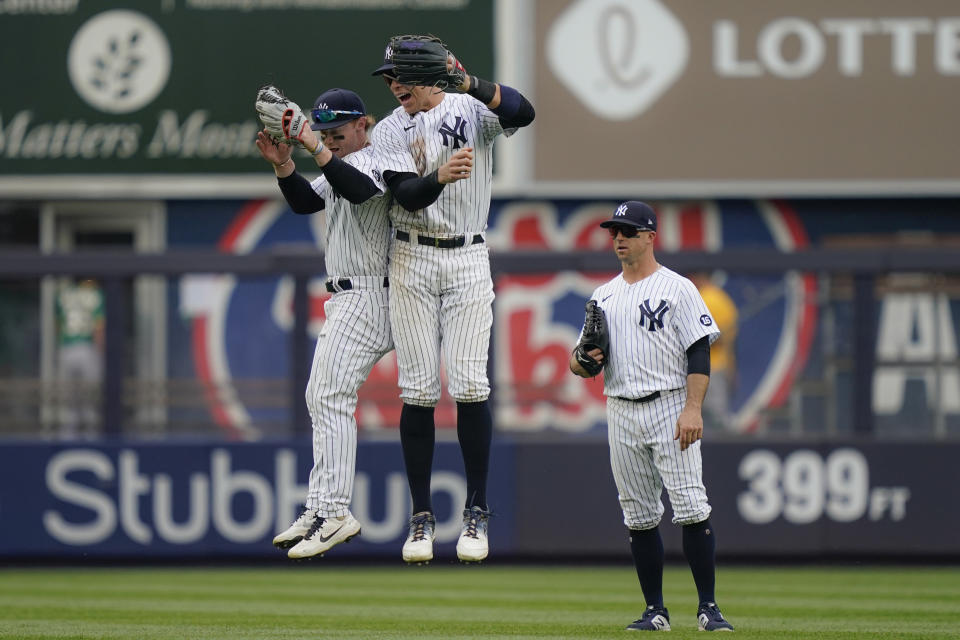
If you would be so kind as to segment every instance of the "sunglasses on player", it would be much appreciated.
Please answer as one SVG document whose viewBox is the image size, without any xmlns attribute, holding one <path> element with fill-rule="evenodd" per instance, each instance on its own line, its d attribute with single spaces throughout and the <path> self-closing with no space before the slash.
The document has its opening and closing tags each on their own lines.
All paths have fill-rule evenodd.
<svg viewBox="0 0 960 640">
<path fill-rule="evenodd" d="M 334 121 L 340 116 L 364 116 L 362 112 L 354 110 L 337 110 L 313 108 L 311 112 L 314 123 L 328 123 Z"/>
<path fill-rule="evenodd" d="M 635 238 L 642 230 L 634 226 L 624 225 L 613 225 L 607 228 L 609 233 L 612 238 L 616 238 L 618 233 L 622 234 L 624 238 Z"/>
</svg>

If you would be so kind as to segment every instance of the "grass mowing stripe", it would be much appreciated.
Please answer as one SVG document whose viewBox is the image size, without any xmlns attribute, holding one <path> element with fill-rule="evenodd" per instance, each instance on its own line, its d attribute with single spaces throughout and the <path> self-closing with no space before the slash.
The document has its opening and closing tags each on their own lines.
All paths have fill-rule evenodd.
<svg viewBox="0 0 960 640">
<path fill-rule="evenodd" d="M 549 638 L 554 639 L 623 638 L 623 627 L 642 612 L 642 599 L 632 568 L 464 567 L 332 567 L 314 562 L 308 571 L 301 566 L 260 569 L 54 569 L 0 571 L 0 638 L 50 639 L 235 640 L 277 638 L 352 638 L 402 640 L 409 638 Z M 718 600 L 741 638 L 879 638 L 953 639 L 958 623 L 957 597 L 960 587 L 957 570 L 850 568 L 732 568 L 722 568 L 718 576 Z M 665 574 L 664 591 L 675 638 L 696 637 L 696 596 L 687 567 L 669 567 Z M 918 606 L 903 606 L 912 599 Z"/>
</svg>

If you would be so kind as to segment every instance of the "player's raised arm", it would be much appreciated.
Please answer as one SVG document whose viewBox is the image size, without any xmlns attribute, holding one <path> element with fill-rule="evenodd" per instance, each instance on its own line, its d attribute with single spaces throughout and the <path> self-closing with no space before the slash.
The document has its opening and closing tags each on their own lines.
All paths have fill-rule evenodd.
<svg viewBox="0 0 960 640">
<path fill-rule="evenodd" d="M 255 107 L 265 127 L 258 135 L 257 145 L 262 156 L 274 165 L 282 193 L 295 213 L 312 213 L 324 208 L 324 201 L 314 191 L 310 183 L 296 172 L 290 153 L 293 146 L 301 146 L 310 153 L 334 190 L 353 204 L 360 204 L 382 192 L 369 176 L 341 159 L 368 145 L 366 130 L 370 125 L 363 102 L 357 94 L 348 90 L 336 88 L 328 90 L 318 97 L 308 117 L 296 102 L 289 100 L 277 87 L 266 85 L 258 91 Z"/>
<path fill-rule="evenodd" d="M 508 129 L 523 127 L 528 125 L 535 119 L 535 112 L 531 103 L 517 90 L 509 86 L 484 80 L 474 75 L 466 75 L 465 80 L 456 88 L 461 92 L 470 95 L 486 105 L 491 111 L 497 115 L 503 128 Z M 451 54 L 454 64 L 459 64 Z"/>
<path fill-rule="evenodd" d="M 293 212 L 300 214 L 310 214 L 324 209 L 326 203 L 313 189 L 309 182 L 296 171 L 296 167 L 291 154 L 292 149 L 291 145 L 273 138 L 266 129 L 257 133 L 256 145 L 263 158 L 272 164 L 282 194 Z"/>
<path fill-rule="evenodd" d="M 518 128 L 529 125 L 535 119 L 535 111 L 530 102 L 515 89 L 508 86 L 488 81 L 467 73 L 463 65 L 441 40 L 427 36 L 399 36 L 391 41 L 394 69 L 398 82 L 411 85 L 433 86 L 446 91 L 453 90 L 470 95 L 481 102 L 497 115 L 504 129 Z"/>
</svg>

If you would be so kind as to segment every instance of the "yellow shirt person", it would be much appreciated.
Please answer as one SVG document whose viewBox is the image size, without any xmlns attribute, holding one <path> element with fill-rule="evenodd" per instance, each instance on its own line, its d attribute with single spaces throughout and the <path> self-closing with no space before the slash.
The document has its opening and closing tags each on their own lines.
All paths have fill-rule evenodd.
<svg viewBox="0 0 960 640">
<path fill-rule="evenodd" d="M 720 331 L 720 337 L 711 345 L 711 370 L 709 387 L 704 402 L 704 420 L 725 428 L 729 426 L 730 412 L 729 405 L 736 379 L 736 361 L 735 344 L 738 328 L 738 310 L 732 298 L 720 287 L 715 284 L 708 273 L 698 272 L 689 276 L 697 287 Z"/>
</svg>

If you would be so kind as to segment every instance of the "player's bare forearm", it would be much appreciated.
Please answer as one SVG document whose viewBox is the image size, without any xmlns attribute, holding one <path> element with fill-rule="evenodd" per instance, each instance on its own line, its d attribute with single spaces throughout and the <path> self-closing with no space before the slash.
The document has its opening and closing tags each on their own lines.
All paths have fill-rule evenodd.
<svg viewBox="0 0 960 640">
<path fill-rule="evenodd" d="M 703 374 L 694 373 L 687 376 L 687 397 L 685 405 L 678 418 L 674 439 L 679 441 L 681 451 L 685 450 L 692 444 L 700 439 L 703 434 L 702 405 L 709 382 L 709 377 Z"/>
<path fill-rule="evenodd" d="M 687 375 L 687 396 L 685 408 L 695 408 L 697 412 L 701 411 L 703 403 L 709 383 L 709 376 L 699 373 L 692 373 Z"/>
<path fill-rule="evenodd" d="M 303 133 L 301 140 L 305 149 L 312 154 L 317 165 L 321 168 L 325 167 L 330 161 L 333 156 L 332 152 L 323 145 L 322 142 L 315 132 L 310 129 L 306 129 Z"/>
</svg>

